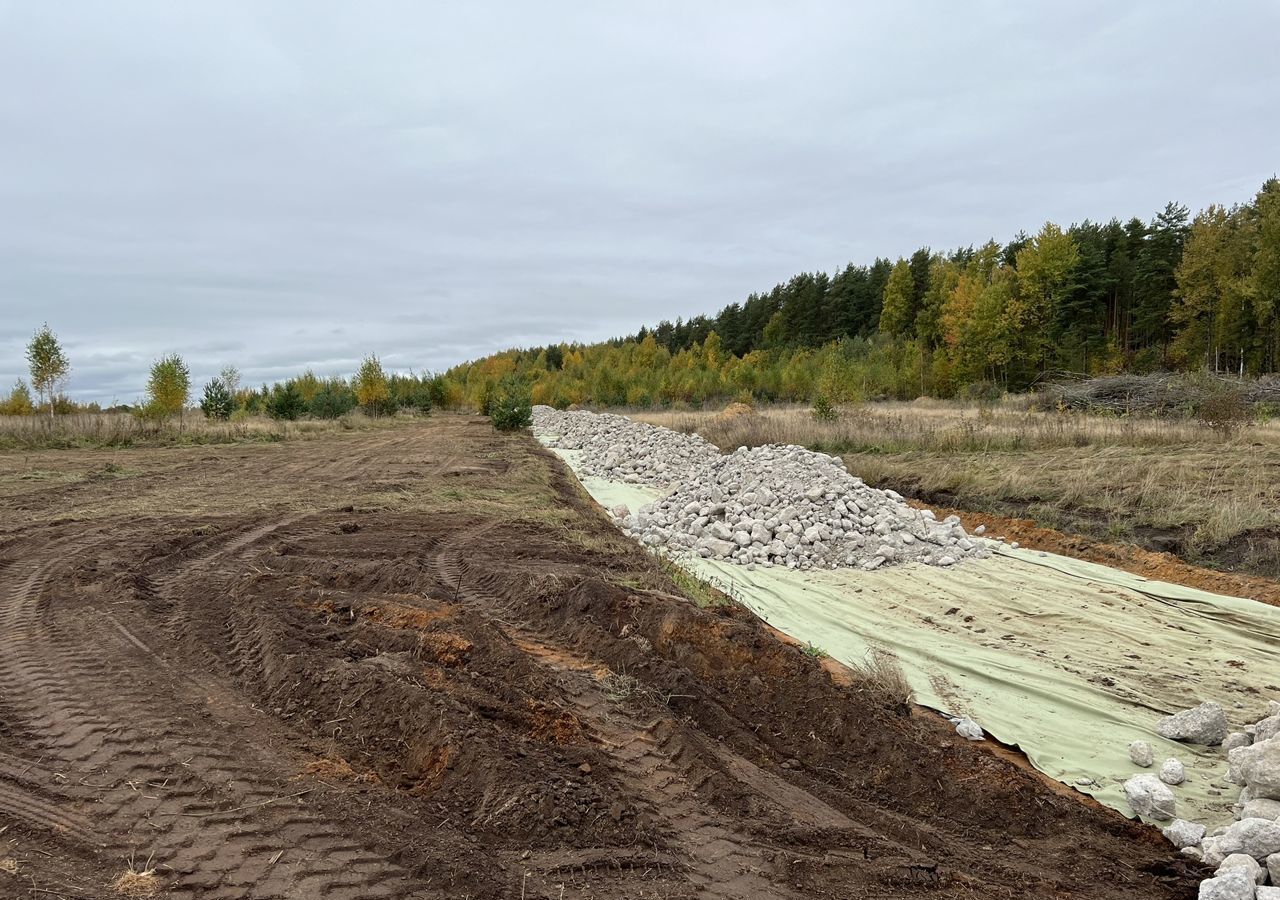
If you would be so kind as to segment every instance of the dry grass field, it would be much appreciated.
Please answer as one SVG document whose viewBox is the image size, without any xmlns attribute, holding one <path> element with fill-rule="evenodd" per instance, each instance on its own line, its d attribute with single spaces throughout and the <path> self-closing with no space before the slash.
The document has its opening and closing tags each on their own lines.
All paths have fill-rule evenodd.
<svg viewBox="0 0 1280 900">
<path fill-rule="evenodd" d="M 211 421 L 198 412 L 190 412 L 182 418 L 160 422 L 143 419 L 126 412 L 79 413 L 57 416 L 51 420 L 43 416 L 0 416 L 0 451 L 17 450 L 142 447 L 239 443 L 262 443 L 389 425 L 394 419 L 372 419 L 356 410 L 334 420 L 275 421 L 264 415 L 254 415 L 226 421 Z"/>
<path fill-rule="evenodd" d="M 711 412 L 635 413 L 636 419 L 685 431 L 696 431 L 723 448 L 785 442 L 844 456 L 850 470 L 868 481 L 928 502 L 975 511 L 1027 517 L 1044 526 L 1175 553 L 1197 564 L 1273 577 L 1280 577 L 1280 422 L 1254 424 L 1225 433 L 1195 422 L 1038 412 L 1017 399 L 992 406 L 931 401 L 868 404 L 841 408 L 833 421 L 817 421 L 806 407 L 765 408 L 748 415 L 724 416 Z"/>
</svg>

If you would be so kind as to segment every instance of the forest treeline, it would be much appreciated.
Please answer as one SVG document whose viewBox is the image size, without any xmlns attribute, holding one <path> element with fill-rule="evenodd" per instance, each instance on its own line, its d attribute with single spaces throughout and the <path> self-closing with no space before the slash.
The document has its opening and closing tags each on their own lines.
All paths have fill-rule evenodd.
<svg viewBox="0 0 1280 900">
<path fill-rule="evenodd" d="M 804 273 L 710 315 L 656 324 L 630 336 L 592 345 L 564 344 L 506 351 L 455 367 L 444 378 L 461 397 L 479 406 L 505 379 L 525 382 L 537 403 L 650 406 L 738 398 L 785 400 L 941 397 L 1025 390 L 1055 371 L 1089 374 L 1205 369 L 1244 375 L 1275 373 L 1280 367 L 1280 181 L 1272 178 L 1248 204 L 1210 206 L 1192 218 L 1187 207 L 1171 203 L 1149 221 L 1082 222 L 1065 229 L 1047 222 L 1037 233 L 941 253 L 923 247 L 907 257 L 849 265 L 835 273 Z"/>
<path fill-rule="evenodd" d="M 386 373 L 374 355 L 352 377 L 319 377 L 310 371 L 270 386 L 245 387 L 230 366 L 196 394 L 183 359 L 174 353 L 156 362 L 139 404 L 120 408 L 151 419 L 178 416 L 197 400 L 207 416 L 220 419 L 264 413 L 278 419 L 337 418 L 358 407 L 373 415 L 439 407 L 522 408 L 524 403 L 653 406 L 740 400 L 845 402 L 881 398 L 983 396 L 1027 389 L 1057 372 L 1091 375 L 1203 370 L 1250 377 L 1280 371 L 1280 180 L 1272 178 L 1247 204 L 1209 206 L 1192 218 L 1186 207 L 1171 203 L 1149 221 L 1085 222 L 1064 229 L 1047 222 L 1035 234 L 939 253 L 923 247 L 906 257 L 849 265 L 835 273 L 804 273 L 715 313 L 643 328 L 637 334 L 589 345 L 564 343 L 503 351 L 435 375 Z M 19 381 L 0 402 L 0 416 L 87 410 L 64 394 L 71 365 L 47 324 L 26 348 L 32 381 Z"/>
</svg>

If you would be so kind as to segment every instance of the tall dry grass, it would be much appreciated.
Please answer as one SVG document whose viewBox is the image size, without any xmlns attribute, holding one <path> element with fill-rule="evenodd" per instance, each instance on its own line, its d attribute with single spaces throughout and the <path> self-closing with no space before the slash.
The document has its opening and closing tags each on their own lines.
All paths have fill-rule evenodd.
<svg viewBox="0 0 1280 900">
<path fill-rule="evenodd" d="M 211 421 L 196 413 L 161 422 L 146 420 L 125 412 L 111 413 L 104 412 L 61 415 L 50 420 L 47 416 L 0 416 L 0 451 L 28 451 L 46 449 L 113 448 L 253 442 L 272 442 L 299 437 L 372 427 L 377 423 L 357 411 L 336 420 L 303 420 L 288 423 L 275 421 L 265 416 L 251 416 L 227 422 Z"/>
<path fill-rule="evenodd" d="M 830 453 L 926 451 L 944 453 L 1007 451 L 1105 446 L 1168 447 L 1205 443 L 1221 446 L 1224 438 L 1212 428 L 1189 420 L 1179 421 L 1039 412 L 1015 401 L 992 406 L 938 401 L 918 401 L 907 403 L 883 403 L 841 407 L 834 421 L 817 420 L 805 406 L 767 407 L 750 416 L 721 417 L 715 411 L 631 413 L 635 419 L 685 432 L 697 432 L 719 446 L 727 448 L 778 443 L 797 444 Z M 1274 423 L 1244 430 L 1239 436 L 1244 441 L 1262 434 L 1280 440 L 1280 426 Z"/>
<path fill-rule="evenodd" d="M 857 673 L 859 683 L 868 689 L 878 694 L 893 705 L 902 706 L 910 705 L 914 699 L 913 691 L 897 656 L 888 649 L 874 645 L 868 652 L 862 662 L 854 664 L 850 667 Z"/>
</svg>

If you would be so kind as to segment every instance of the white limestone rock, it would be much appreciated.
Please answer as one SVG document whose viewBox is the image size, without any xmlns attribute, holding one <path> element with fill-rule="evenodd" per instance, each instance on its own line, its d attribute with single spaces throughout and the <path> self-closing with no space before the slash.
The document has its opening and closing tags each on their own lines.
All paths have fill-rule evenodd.
<svg viewBox="0 0 1280 900">
<path fill-rule="evenodd" d="M 1253 736 L 1246 732 L 1231 732 L 1223 742 L 1221 746 L 1224 753 L 1229 753 L 1230 750 L 1251 745 L 1253 742 Z"/>
<path fill-rule="evenodd" d="M 1196 846 L 1205 838 L 1206 829 L 1204 825 L 1178 818 L 1162 829 L 1163 835 L 1179 850 Z"/>
<path fill-rule="evenodd" d="M 1245 872 L 1233 870 L 1201 882 L 1198 894 L 1199 900 L 1256 900 L 1256 885 Z"/>
<path fill-rule="evenodd" d="M 1128 751 L 1131 762 L 1135 765 L 1145 768 L 1150 767 L 1154 761 L 1154 752 L 1151 746 L 1147 741 L 1141 740 L 1135 740 L 1129 744 Z"/>
<path fill-rule="evenodd" d="M 1261 798 L 1247 800 L 1241 804 L 1240 818 L 1258 818 L 1280 820 L 1280 800 Z M 1280 884 L 1280 880 L 1275 883 Z"/>
<path fill-rule="evenodd" d="M 1163 763 L 1159 772 L 1159 776 L 1160 780 L 1169 785 L 1178 785 L 1183 783 L 1186 779 L 1185 768 L 1182 762 L 1175 758 L 1169 758 Z"/>
<path fill-rule="evenodd" d="M 1232 750 L 1229 755 L 1229 778 L 1235 782 L 1247 786 L 1251 799 L 1269 799 L 1280 800 L 1280 736 L 1245 747 Z"/>
<path fill-rule="evenodd" d="M 1228 735 L 1228 728 L 1225 713 L 1220 705 L 1213 701 L 1206 701 L 1197 706 L 1163 718 L 1156 725 L 1156 732 L 1167 739 L 1211 746 L 1220 745 Z"/>
<path fill-rule="evenodd" d="M 1249 818 L 1239 820 L 1226 827 L 1222 834 L 1204 839 L 1202 845 L 1206 853 L 1206 863 L 1216 866 L 1229 855 L 1242 853 L 1261 861 L 1273 854 L 1280 853 L 1280 822 L 1266 819 Z M 1212 840 L 1213 848 L 1209 846 Z"/>
<path fill-rule="evenodd" d="M 1251 878 L 1255 885 L 1266 883 L 1266 872 L 1256 859 L 1245 854 L 1231 854 L 1217 867 L 1216 874 L 1221 875 L 1231 871 L 1241 871 Z"/>
<path fill-rule="evenodd" d="M 1264 860 L 1269 879 L 1272 885 L 1280 886 L 1280 853 L 1268 855 Z"/>
<path fill-rule="evenodd" d="M 1172 820 L 1176 814 L 1176 799 L 1171 789 L 1154 775 L 1144 774 L 1131 777 L 1123 785 L 1127 801 L 1135 813 L 1141 816 L 1158 820 Z"/>
</svg>

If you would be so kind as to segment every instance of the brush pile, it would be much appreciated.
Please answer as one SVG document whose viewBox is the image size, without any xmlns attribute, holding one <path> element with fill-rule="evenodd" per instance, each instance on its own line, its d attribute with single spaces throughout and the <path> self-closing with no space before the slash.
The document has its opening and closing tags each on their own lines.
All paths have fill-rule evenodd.
<svg viewBox="0 0 1280 900">
<path fill-rule="evenodd" d="M 1213 374 L 1158 373 L 1146 375 L 1125 374 L 1092 378 L 1062 376 L 1038 391 L 1034 405 L 1041 410 L 1069 410 L 1120 415 L 1139 415 L 1161 417 L 1201 417 L 1207 412 L 1236 403 L 1247 416 L 1265 406 L 1280 406 L 1280 378 L 1272 376 L 1254 380 L 1244 380 Z"/>
</svg>

